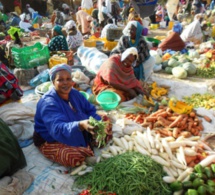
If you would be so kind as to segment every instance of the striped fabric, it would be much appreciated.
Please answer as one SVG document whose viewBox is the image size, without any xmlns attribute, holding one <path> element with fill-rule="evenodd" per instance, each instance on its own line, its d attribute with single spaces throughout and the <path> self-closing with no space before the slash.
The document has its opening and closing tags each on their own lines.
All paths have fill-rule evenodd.
<svg viewBox="0 0 215 195">
<path fill-rule="evenodd" d="M 39 149 L 44 156 L 52 161 L 60 164 L 67 167 L 75 167 L 81 165 L 81 164 L 85 159 L 85 158 L 89 156 L 93 156 L 94 154 L 90 147 L 86 148 L 82 147 L 73 147 L 63 144 L 57 142 L 53 143 L 49 143 L 45 142 L 42 146 L 39 147 Z"/>
</svg>

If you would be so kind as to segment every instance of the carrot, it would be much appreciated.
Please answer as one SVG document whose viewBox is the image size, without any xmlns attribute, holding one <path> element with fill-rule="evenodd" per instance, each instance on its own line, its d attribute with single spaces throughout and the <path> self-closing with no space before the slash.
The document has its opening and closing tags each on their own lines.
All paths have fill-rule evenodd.
<svg viewBox="0 0 215 195">
<path fill-rule="evenodd" d="M 151 117 L 155 117 L 160 113 L 166 110 L 162 109 L 160 109 L 150 115 Z"/>
<path fill-rule="evenodd" d="M 172 121 L 176 120 L 177 116 L 171 116 L 167 117 L 167 120 Z"/>
<path fill-rule="evenodd" d="M 168 127 L 171 123 L 172 122 L 167 120 L 161 116 L 158 117 L 158 122 L 164 127 Z"/>
<path fill-rule="evenodd" d="M 140 125 L 143 127 L 147 127 L 151 124 L 148 122 L 144 122 Z"/>
<path fill-rule="evenodd" d="M 169 126 L 171 128 L 178 126 L 176 125 L 181 122 L 183 118 L 183 115 L 179 115 L 176 119 L 176 120 L 172 122 Z"/>
<path fill-rule="evenodd" d="M 202 123 L 199 123 L 198 125 L 199 131 L 203 131 L 204 129 Z"/>
<path fill-rule="evenodd" d="M 172 136 L 172 132 L 168 130 L 162 129 L 157 130 L 162 134 L 166 136 Z"/>
<path fill-rule="evenodd" d="M 157 115 L 158 117 L 161 116 L 165 118 L 166 116 L 167 118 L 167 114 L 168 115 L 166 111 L 165 111 L 163 112 L 162 112 Z"/>
<path fill-rule="evenodd" d="M 195 122 L 199 122 L 199 120 L 196 116 L 194 119 Z"/>
<path fill-rule="evenodd" d="M 138 114 L 134 120 L 134 122 L 136 122 L 141 119 L 142 119 L 142 115 L 140 114 Z"/>
<path fill-rule="evenodd" d="M 185 127 L 186 123 L 187 123 L 188 117 L 187 116 L 183 118 L 181 122 L 181 123 L 178 124 L 178 127 Z"/>
<path fill-rule="evenodd" d="M 174 138 L 178 138 L 178 137 L 180 133 L 181 132 L 179 128 L 174 128 L 173 130 L 173 134 L 172 132 Z"/>
<path fill-rule="evenodd" d="M 187 163 L 188 164 L 193 161 L 198 157 L 196 156 L 189 156 L 185 155 L 185 159 Z"/>
<path fill-rule="evenodd" d="M 146 120 L 146 122 L 156 122 L 157 118 L 158 117 L 153 117 L 149 116 L 145 118 Z"/>
<path fill-rule="evenodd" d="M 160 127 L 161 127 L 161 125 L 158 120 L 157 122 L 155 122 L 153 126 L 155 127 L 153 128 Z"/>
<path fill-rule="evenodd" d="M 188 167 L 195 167 L 196 163 L 193 161 L 191 161 L 188 165 Z"/>
<path fill-rule="evenodd" d="M 211 123 L 212 121 L 213 120 L 209 117 L 205 115 L 203 117 L 207 122 Z"/>
<path fill-rule="evenodd" d="M 193 122 L 189 122 L 188 125 L 187 130 L 190 131 L 191 131 L 193 124 Z"/>
</svg>

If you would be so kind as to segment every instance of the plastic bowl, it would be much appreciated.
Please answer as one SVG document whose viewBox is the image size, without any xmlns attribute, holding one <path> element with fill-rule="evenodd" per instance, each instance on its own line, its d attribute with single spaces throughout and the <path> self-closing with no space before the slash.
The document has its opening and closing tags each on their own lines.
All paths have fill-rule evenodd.
<svg viewBox="0 0 215 195">
<path fill-rule="evenodd" d="M 97 95 L 96 100 L 99 104 L 104 110 L 111 110 L 116 108 L 121 100 L 120 96 L 116 93 L 111 91 L 105 91 L 101 92 L 101 93 Z"/>
<path fill-rule="evenodd" d="M 90 96 L 89 94 L 83 91 L 78 91 L 88 100 Z"/>
</svg>

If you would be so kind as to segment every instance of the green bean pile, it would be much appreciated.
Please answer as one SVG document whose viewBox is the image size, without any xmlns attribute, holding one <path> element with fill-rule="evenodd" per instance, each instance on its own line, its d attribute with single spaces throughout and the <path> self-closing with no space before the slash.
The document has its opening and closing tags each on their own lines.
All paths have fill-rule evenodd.
<svg viewBox="0 0 215 195">
<path fill-rule="evenodd" d="M 210 79 L 211 78 L 215 78 L 215 68 L 213 65 L 212 67 L 206 68 L 202 68 L 198 67 L 197 70 L 196 74 L 197 76 L 202 78 L 206 78 Z"/>
<path fill-rule="evenodd" d="M 81 188 L 85 187 L 86 188 L 90 187 L 90 194 L 95 195 L 100 191 L 112 193 L 116 193 L 118 195 L 167 195 L 171 194 L 171 191 L 167 184 L 164 182 L 162 178 L 165 174 L 161 165 L 156 162 L 147 155 L 143 155 L 137 152 L 126 152 L 126 153 L 112 157 L 95 165 L 92 172 L 82 176 L 80 176 L 76 179 L 75 184 L 76 187 Z"/>
</svg>

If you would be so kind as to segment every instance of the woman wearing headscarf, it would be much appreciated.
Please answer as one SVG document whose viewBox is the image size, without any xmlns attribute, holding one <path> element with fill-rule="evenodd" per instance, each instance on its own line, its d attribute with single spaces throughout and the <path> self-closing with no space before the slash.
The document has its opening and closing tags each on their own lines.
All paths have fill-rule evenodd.
<svg viewBox="0 0 215 195">
<path fill-rule="evenodd" d="M 65 22 L 63 17 L 60 11 L 58 11 L 56 12 L 55 25 L 63 26 Z"/>
<path fill-rule="evenodd" d="M 108 90 L 115 92 L 121 97 L 121 102 L 129 100 L 135 97 L 140 94 L 144 94 L 148 96 L 146 92 L 142 87 L 140 83 L 136 78 L 134 74 L 133 66 L 136 62 L 138 58 L 138 52 L 136 48 L 135 47 L 131 47 L 127 49 L 121 54 L 117 54 L 113 55 L 106 60 L 101 66 L 94 80 L 94 83 L 92 89 L 93 93 L 96 95 L 103 91 Z"/>
<path fill-rule="evenodd" d="M 50 69 L 50 78 L 54 87 L 42 96 L 37 105 L 35 117 L 35 129 L 33 137 L 34 143 L 45 157 L 64 166 L 71 167 L 79 166 L 90 157 L 94 155 L 93 148 L 92 150 L 94 140 L 92 135 L 96 134 L 96 127 L 91 126 L 89 123 L 89 117 L 91 116 L 97 120 L 101 120 L 100 116 L 96 114 L 96 108 L 88 101 L 85 98 L 80 92 L 73 88 L 73 83 L 71 75 L 71 67 L 65 64 L 60 64 Z"/>
<path fill-rule="evenodd" d="M 67 33 L 67 38 L 66 38 L 68 45 L 69 50 L 76 51 L 78 47 L 82 45 L 83 41 L 83 37 L 81 33 L 76 27 L 75 21 L 71 20 L 69 21 L 65 24 L 65 26 Z"/>
<path fill-rule="evenodd" d="M 138 22 L 136 21 L 130 21 L 126 26 L 124 30 L 123 29 L 123 34 L 118 43 L 116 47 L 111 51 L 111 55 L 114 54 L 118 54 L 122 53 L 128 48 L 133 47 L 137 48 L 138 52 L 138 61 L 137 59 L 135 66 L 134 64 L 134 69 L 135 75 L 137 79 L 147 79 L 147 78 L 151 72 L 150 73 L 146 72 L 144 74 L 144 63 L 145 65 L 149 59 L 151 61 L 150 56 L 149 49 L 147 43 L 142 35 L 143 26 Z M 150 67 L 153 68 L 153 62 L 151 62 Z"/>
<path fill-rule="evenodd" d="M 50 42 L 49 41 L 48 47 L 50 51 L 68 51 L 69 49 L 68 50 L 68 45 L 65 37 L 62 32 L 62 28 L 59 26 L 55 26 L 52 31 L 53 37 Z"/>
<path fill-rule="evenodd" d="M 90 34 L 91 30 L 91 23 L 93 19 L 91 16 L 84 11 L 83 10 L 79 10 L 76 14 L 76 18 L 78 26 L 78 29 L 82 29 L 81 30 L 82 35 L 85 35 Z"/>
</svg>

